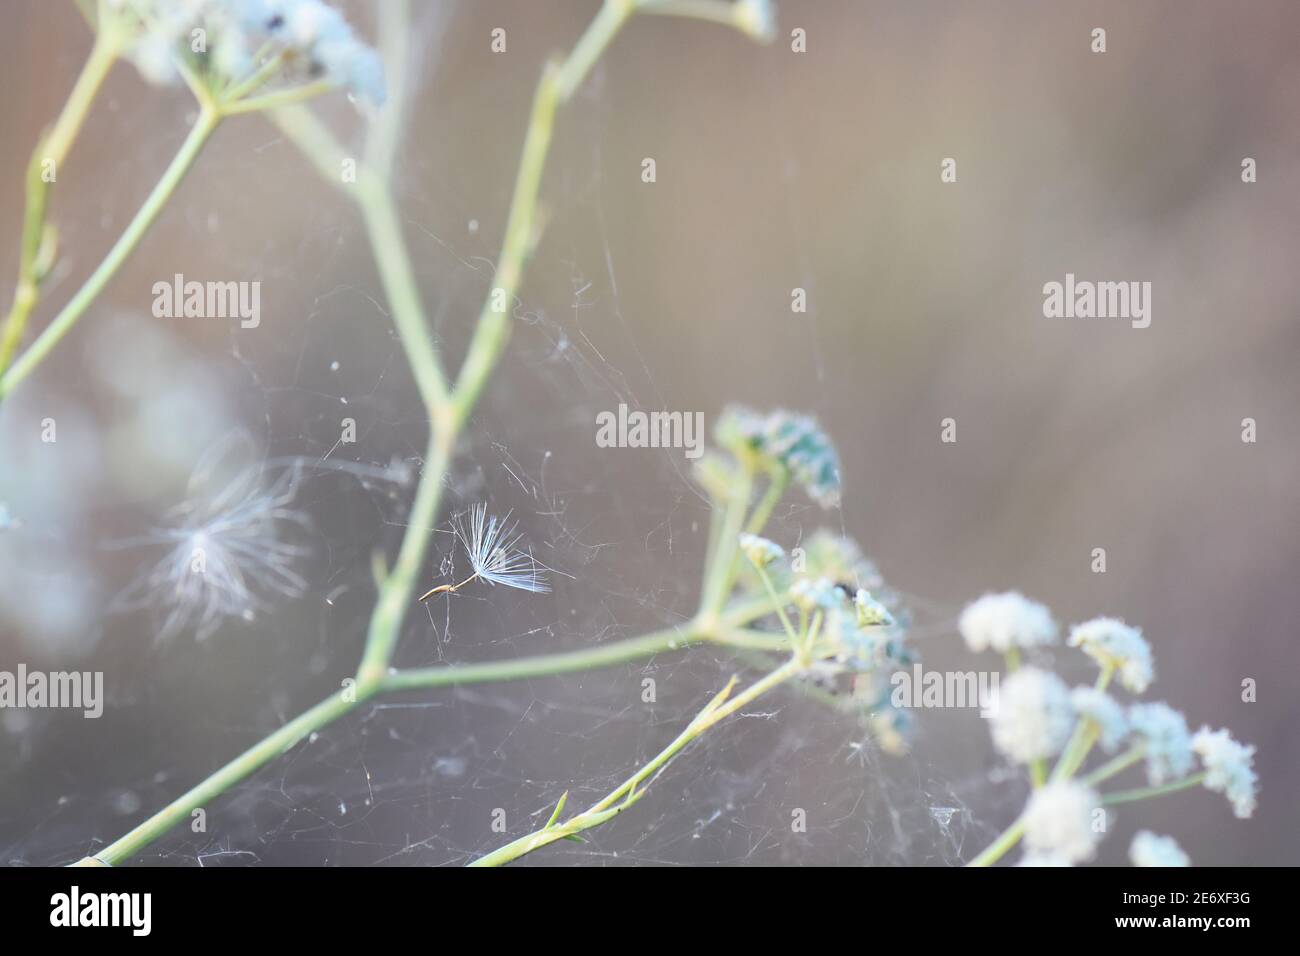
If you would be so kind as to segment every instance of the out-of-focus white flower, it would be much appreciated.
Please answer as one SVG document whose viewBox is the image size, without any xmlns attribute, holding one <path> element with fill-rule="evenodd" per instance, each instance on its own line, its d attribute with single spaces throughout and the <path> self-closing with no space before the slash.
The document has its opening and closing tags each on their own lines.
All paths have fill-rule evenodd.
<svg viewBox="0 0 1300 956">
<path fill-rule="evenodd" d="M 1190 859 L 1173 837 L 1159 835 L 1143 829 L 1136 834 L 1130 846 L 1129 857 L 1134 866 L 1143 867 L 1190 867 Z"/>
<path fill-rule="evenodd" d="M 847 601 L 847 596 L 843 589 L 834 584 L 827 578 L 810 579 L 802 577 L 791 586 L 790 595 L 792 602 L 803 610 L 810 612 L 817 610 L 827 611 L 841 607 Z"/>
<path fill-rule="evenodd" d="M 1095 812 L 1100 806 L 1100 796 L 1090 788 L 1073 779 L 1047 783 L 1033 792 L 1023 815 L 1025 844 L 1030 854 L 1050 854 L 1073 864 L 1092 859 L 1101 835 L 1093 826 Z"/>
<path fill-rule="evenodd" d="M 738 28 L 759 42 L 770 43 L 775 39 L 777 28 L 777 13 L 774 0 L 735 0 L 733 14 Z"/>
<path fill-rule="evenodd" d="M 268 482 L 259 466 L 242 469 L 224 487 L 212 488 L 212 471 L 198 467 L 190 488 L 195 495 L 172 512 L 174 524 L 139 540 L 120 542 L 119 546 L 165 545 L 168 552 L 116 599 L 112 609 L 125 611 L 148 606 L 163 618 L 157 637 L 161 642 L 192 628 L 198 640 L 205 639 L 229 618 L 251 621 L 272 593 L 294 598 L 307 590 L 307 582 L 297 568 L 310 549 L 289 539 L 290 530 L 309 526 L 306 516 L 292 508 L 299 482 L 300 470 L 291 467 Z M 212 470 L 226 463 L 213 459 Z"/>
<path fill-rule="evenodd" d="M 1182 778 L 1193 765 L 1191 738 L 1183 715 L 1163 702 L 1136 704 L 1129 708 L 1129 722 L 1133 732 L 1144 744 L 1148 781 L 1154 786 Z"/>
<path fill-rule="evenodd" d="M 1150 646 L 1139 630 L 1116 618 L 1100 617 L 1075 626 L 1069 636 L 1068 645 L 1080 648 L 1103 668 L 1113 668 L 1124 687 L 1135 693 L 1144 693 L 1154 678 L 1153 660 Z"/>
<path fill-rule="evenodd" d="M 1024 667 L 1001 681 L 991 722 L 991 731 L 994 743 L 998 750 L 1014 762 L 1027 763 L 1059 753 L 1068 739 L 1074 723 L 1074 717 L 1068 688 L 1055 674 L 1033 667 Z"/>
<path fill-rule="evenodd" d="M 1122 707 L 1105 692 L 1093 687 L 1081 686 L 1071 690 L 1071 703 L 1076 713 L 1081 717 L 1093 721 L 1099 728 L 1098 742 L 1108 752 L 1112 752 L 1129 732 L 1128 722 Z"/>
<path fill-rule="evenodd" d="M 856 593 L 854 601 L 859 626 L 865 627 L 888 626 L 895 623 L 893 616 L 885 606 L 874 598 L 867 590 L 859 588 Z"/>
<path fill-rule="evenodd" d="M 784 550 L 778 545 L 768 539 L 748 533 L 744 533 L 739 536 L 739 546 L 741 550 L 752 563 L 761 568 L 781 559 L 785 554 Z"/>
<path fill-rule="evenodd" d="M 1028 599 L 1015 591 L 997 594 L 987 594 L 968 605 L 962 612 L 959 622 L 959 629 L 969 648 L 977 652 L 990 649 L 1002 654 L 1018 648 L 1031 648 L 1054 643 L 1058 635 L 1057 626 L 1046 606 Z"/>
<path fill-rule="evenodd" d="M 1192 739 L 1192 748 L 1200 757 L 1206 771 L 1205 786 L 1210 790 L 1224 794 L 1233 806 L 1234 815 L 1239 818 L 1250 818 L 1256 806 L 1257 776 L 1252 766 L 1255 747 L 1236 742 L 1225 728 L 1214 732 L 1204 726 Z"/>
<path fill-rule="evenodd" d="M 117 17 L 137 32 L 128 54 L 146 80 L 159 85 L 175 81 L 178 61 L 189 62 L 198 72 L 215 74 L 223 87 L 240 82 L 262 64 L 254 62 L 254 50 L 264 53 L 263 63 L 274 57 L 283 58 L 283 71 L 297 81 L 323 74 L 358 96 L 379 105 L 385 98 L 382 64 L 375 52 L 356 37 L 341 13 L 321 0 L 116 0 Z"/>
</svg>

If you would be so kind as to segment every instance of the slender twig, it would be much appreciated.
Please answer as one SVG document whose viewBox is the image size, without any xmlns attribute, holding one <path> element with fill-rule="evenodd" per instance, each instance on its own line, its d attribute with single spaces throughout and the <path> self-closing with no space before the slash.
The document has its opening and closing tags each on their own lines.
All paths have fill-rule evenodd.
<svg viewBox="0 0 1300 956">
<path fill-rule="evenodd" d="M 562 823 L 557 823 L 560 806 L 546 826 L 473 861 L 470 866 L 491 867 L 504 865 L 540 848 L 604 823 L 639 800 L 646 791 L 640 787 L 690 743 L 721 721 L 802 671 L 804 666 L 797 661 L 791 660 L 759 680 L 737 696 L 729 697 L 736 682 L 735 677 L 727 684 L 673 741 L 620 785 L 587 810 Z"/>
</svg>

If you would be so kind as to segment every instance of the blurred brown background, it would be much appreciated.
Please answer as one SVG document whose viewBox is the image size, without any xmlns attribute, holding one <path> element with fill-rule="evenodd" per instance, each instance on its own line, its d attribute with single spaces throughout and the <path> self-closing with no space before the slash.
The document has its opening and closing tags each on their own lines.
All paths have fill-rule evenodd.
<svg viewBox="0 0 1300 956">
<path fill-rule="evenodd" d="M 473 660 L 579 646 L 683 619 L 692 610 L 707 518 L 679 452 L 595 448 L 593 416 L 620 403 L 715 414 L 729 401 L 814 412 L 840 446 L 846 491 L 843 512 L 823 515 L 799 497 L 778 510 L 777 538 L 788 545 L 823 521 L 856 537 L 913 605 L 927 667 L 978 667 L 953 634 L 956 611 L 985 590 L 1016 588 L 1049 604 L 1065 624 L 1105 612 L 1143 627 L 1156 649 L 1155 697 L 1257 745 L 1263 797 L 1255 819 L 1236 822 L 1222 797 L 1198 790 L 1122 809 L 1101 860 L 1119 864 L 1137 827 L 1174 834 L 1197 864 L 1296 864 L 1300 854 L 1292 808 L 1300 781 L 1295 593 L 1300 554 L 1297 255 L 1300 250 L 1300 11 L 1293 2 L 785 2 L 777 44 L 763 49 L 720 27 L 660 17 L 633 20 L 559 124 L 543 190 L 549 224 L 521 296 L 526 311 L 451 480 L 448 508 L 484 498 L 520 514 L 544 561 L 571 574 L 550 598 L 474 596 L 412 616 L 402 661 Z M 141 248 L 57 354 L 0 411 L 0 495 L 24 526 L 0 537 L 0 664 L 104 669 L 110 702 L 101 721 L 9 714 L 0 736 L 0 853 L 9 865 L 63 863 L 94 849 L 332 688 L 354 668 L 369 607 L 368 551 L 397 542 L 407 495 L 327 475 L 303 491 L 317 528 L 311 592 L 247 626 L 157 647 L 148 614 L 107 615 L 103 608 L 147 561 L 104 545 L 155 525 L 201 451 L 232 428 L 250 432 L 271 454 L 325 456 L 350 413 L 362 436 L 346 457 L 378 464 L 419 455 L 425 429 L 356 214 L 261 117 L 226 124 Z M 176 833 L 141 859 L 175 863 L 445 863 L 497 845 L 488 814 L 504 806 L 514 835 L 567 788 L 595 797 L 666 740 L 737 665 L 706 649 L 627 668 L 383 703 L 336 725 L 211 808 L 208 834 Z M 789 693 L 680 760 L 630 818 L 539 862 L 956 863 L 978 851 L 1014 814 L 1024 793 L 997 772 L 984 725 L 969 712 L 920 713 L 913 755 L 896 760 L 861 747 L 854 726 Z M 573 44 L 596 2 L 417 3 L 418 94 L 400 161 L 405 221 L 429 313 L 449 357 L 459 355 L 490 279 L 534 84 L 544 58 Z M 59 178 L 53 209 L 64 259 L 33 322 L 44 323 L 98 262 L 182 139 L 193 108 L 185 89 L 157 90 L 120 65 Z M 22 173 L 39 130 L 57 113 L 90 41 L 71 3 L 7 2 L 0 56 L 0 277 L 16 269 Z M 149 286 L 174 275 L 262 281 L 262 327 L 151 318 Z M 1043 318 L 1042 285 L 1065 277 L 1152 282 L 1153 323 Z M 354 143 L 362 121 L 338 98 L 318 107 Z M 1085 661 L 1059 654 L 1072 682 L 1092 678 Z M 809 833 L 789 834 L 790 807 L 808 808 Z M 39 421 L 58 418 L 58 445 L 40 444 Z M 638 699 L 643 675 L 661 685 L 653 709 Z M 489 30 L 507 28 L 508 53 L 489 52 Z M 791 288 L 807 289 L 809 313 L 790 313 Z M 791 28 L 807 30 L 808 53 L 789 52 Z M 958 183 L 939 183 L 943 158 L 957 159 Z M 656 158 L 658 182 L 640 182 L 641 158 Z M 1242 184 L 1240 161 L 1256 158 L 1259 182 Z M 1107 29 L 1107 53 L 1088 51 L 1095 26 Z M 1106 548 L 1108 572 L 1090 572 L 1092 548 Z M 957 419 L 957 444 L 938 440 L 945 417 Z M 1244 417 L 1258 421 L 1258 443 L 1240 442 Z M 1258 681 L 1258 703 L 1241 702 L 1242 679 Z"/>
</svg>

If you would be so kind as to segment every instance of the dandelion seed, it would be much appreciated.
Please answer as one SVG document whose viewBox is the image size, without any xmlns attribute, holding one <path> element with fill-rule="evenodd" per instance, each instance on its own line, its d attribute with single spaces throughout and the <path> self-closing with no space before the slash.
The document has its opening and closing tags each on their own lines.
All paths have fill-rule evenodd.
<svg viewBox="0 0 1300 956">
<path fill-rule="evenodd" d="M 1164 703 L 1134 704 L 1129 710 L 1129 722 L 1134 733 L 1143 743 L 1148 779 L 1151 785 L 1155 786 L 1183 777 L 1194 764 L 1191 738 L 1183 715 Z"/>
<path fill-rule="evenodd" d="M 994 743 L 998 750 L 1014 762 L 1027 763 L 1052 756 L 1060 752 L 1069 737 L 1075 721 L 1067 686 L 1055 674 L 1033 667 L 1023 667 L 1002 681 L 998 693 L 996 710 L 991 719 L 991 731 Z"/>
<path fill-rule="evenodd" d="M 1257 776 L 1252 766 L 1255 747 L 1236 742 L 1225 728 L 1214 732 L 1204 726 L 1192 739 L 1192 748 L 1199 755 L 1206 770 L 1205 786 L 1210 790 L 1224 794 L 1232 804 L 1235 817 L 1244 819 L 1252 816 L 1256 803 Z"/>
<path fill-rule="evenodd" d="M 1074 626 L 1068 638 L 1069 646 L 1080 648 L 1103 668 L 1114 668 L 1123 686 L 1134 693 L 1143 693 L 1155 677 L 1151 649 L 1139 630 L 1118 619 L 1101 617 Z"/>
<path fill-rule="evenodd" d="M 1190 859 L 1173 837 L 1159 835 L 1143 829 L 1136 834 L 1130 846 L 1129 857 L 1135 867 L 1190 867 Z"/>
<path fill-rule="evenodd" d="M 1031 648 L 1055 643 L 1059 632 L 1047 606 L 1028 599 L 1017 592 L 987 594 L 968 605 L 960 615 L 959 630 L 969 648 L 977 652 L 990 649 L 1000 653 L 1006 653 L 1014 649 Z"/>
<path fill-rule="evenodd" d="M 531 553 L 520 547 L 523 534 L 516 531 L 517 523 L 509 521 L 509 513 L 502 519 L 487 515 L 486 503 L 479 503 L 453 522 L 455 535 L 465 548 L 473 573 L 466 579 L 456 584 L 436 586 L 418 598 L 423 601 L 441 593 L 454 593 L 476 579 L 534 593 L 544 593 L 550 590 L 543 573 L 546 569 L 535 561 Z"/>
<path fill-rule="evenodd" d="M 1100 805 L 1100 798 L 1095 791 L 1074 780 L 1065 780 L 1047 784 L 1034 791 L 1024 812 L 1025 843 L 1030 855 L 1050 855 L 1072 864 L 1092 859 L 1101 835 L 1093 828 L 1093 813 Z"/>
<path fill-rule="evenodd" d="M 292 509 L 301 471 L 290 467 L 267 485 L 261 466 L 247 467 L 216 492 L 206 487 L 212 475 L 200 465 L 190 486 L 199 493 L 171 512 L 174 524 L 138 539 L 117 543 L 118 547 L 164 545 L 169 550 L 114 601 L 110 610 L 125 611 L 148 607 L 163 613 L 157 640 L 166 641 L 192 628 L 198 641 L 206 639 L 227 619 L 251 620 L 273 594 L 291 598 L 302 595 L 309 586 L 297 567 L 311 550 L 286 539 L 293 527 L 308 528 L 307 516 Z"/>
</svg>

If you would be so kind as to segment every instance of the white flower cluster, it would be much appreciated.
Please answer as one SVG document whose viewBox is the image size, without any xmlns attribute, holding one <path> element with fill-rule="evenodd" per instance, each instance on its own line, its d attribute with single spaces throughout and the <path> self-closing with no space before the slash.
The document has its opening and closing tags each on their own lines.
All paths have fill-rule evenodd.
<svg viewBox="0 0 1300 956">
<path fill-rule="evenodd" d="M 1028 599 L 1016 592 L 987 594 L 967 606 L 960 615 L 959 630 L 969 648 L 977 652 L 988 650 L 1006 653 L 1014 649 L 1026 649 L 1055 643 L 1058 635 L 1057 626 L 1046 606 Z"/>
<path fill-rule="evenodd" d="M 1192 739 L 1192 748 L 1200 757 L 1206 772 L 1205 785 L 1210 790 L 1224 794 L 1233 806 L 1234 815 L 1239 818 L 1251 817 L 1256 806 L 1257 776 L 1252 766 L 1255 747 L 1241 744 L 1233 739 L 1225 728 L 1214 732 L 1204 726 Z"/>
<path fill-rule="evenodd" d="M 1081 649 L 1102 667 L 1114 669 L 1124 687 L 1135 693 L 1144 693 L 1154 678 L 1154 672 L 1151 648 L 1139 630 L 1116 618 L 1100 617 L 1075 626 L 1070 633 L 1067 644 Z"/>
<path fill-rule="evenodd" d="M 892 625 L 896 622 L 889 610 L 865 589 L 859 588 L 854 598 L 854 603 L 857 613 L 857 619 L 859 626 L 865 627 L 886 626 Z"/>
<path fill-rule="evenodd" d="M 138 22 L 139 32 L 128 54 L 146 80 L 158 84 L 170 83 L 177 77 L 176 58 L 191 59 L 226 83 L 241 80 L 259 65 L 254 62 L 254 52 L 267 51 L 268 56 L 282 56 L 287 70 L 296 69 L 309 76 L 325 76 L 376 106 L 385 99 L 383 67 L 376 53 L 357 38 L 341 13 L 320 0 L 112 0 L 117 14 Z"/>
<path fill-rule="evenodd" d="M 1060 752 L 1070 735 L 1075 719 L 1068 688 L 1055 674 L 1033 667 L 1024 667 L 1001 682 L 991 729 L 993 740 L 997 749 L 1014 762 L 1025 763 L 1049 757 Z"/>
<path fill-rule="evenodd" d="M 841 607 L 847 601 L 847 595 L 843 589 L 824 577 L 815 579 L 801 578 L 791 586 L 790 597 L 794 604 L 805 611 L 812 612 L 817 610 L 828 611 Z"/>
<path fill-rule="evenodd" d="M 1173 837 L 1159 835 L 1143 829 L 1136 834 L 1130 846 L 1129 857 L 1135 867 L 1190 867 L 1190 859 Z"/>
<path fill-rule="evenodd" d="M 1116 701 L 1103 691 L 1093 687 L 1081 686 L 1073 689 L 1070 694 L 1072 707 L 1080 717 L 1091 721 L 1097 725 L 1099 733 L 1098 741 L 1104 750 L 1112 752 L 1129 732 L 1129 724 L 1123 709 Z"/>
<path fill-rule="evenodd" d="M 1148 780 L 1154 786 L 1179 779 L 1189 771 L 1193 763 L 1191 739 L 1183 714 L 1161 702 L 1132 705 L 1129 710 L 1129 721 L 1134 734 L 1143 742 Z"/>
<path fill-rule="evenodd" d="M 1046 784 L 1033 792 L 1023 816 L 1024 838 L 1030 859 L 1041 859 L 1045 856 L 1070 864 L 1092 860 L 1104 827 L 1093 826 L 1101 798 L 1095 791 L 1077 781 L 1066 780 Z"/>
</svg>

